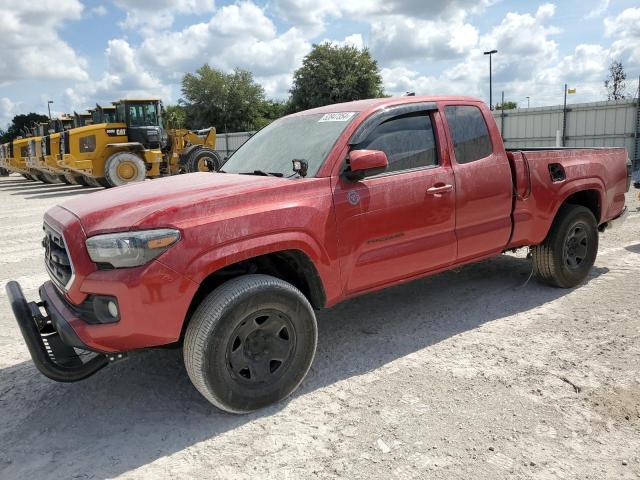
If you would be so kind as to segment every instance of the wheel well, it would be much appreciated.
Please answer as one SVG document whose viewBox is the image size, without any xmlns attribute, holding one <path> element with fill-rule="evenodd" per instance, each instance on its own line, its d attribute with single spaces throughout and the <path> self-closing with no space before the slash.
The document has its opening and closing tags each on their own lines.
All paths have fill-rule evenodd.
<svg viewBox="0 0 640 480">
<path fill-rule="evenodd" d="M 298 250 L 286 250 L 255 257 L 229 265 L 209 275 L 201 284 L 190 305 L 187 316 L 188 319 L 201 302 L 211 291 L 232 278 L 242 275 L 259 273 L 273 276 L 292 284 L 302 292 L 309 301 L 314 309 L 324 308 L 326 297 L 322 281 L 313 263 L 306 254 Z"/>
<path fill-rule="evenodd" d="M 600 197 L 598 191 L 594 190 L 585 190 L 574 193 L 564 200 L 564 204 L 580 205 L 589 209 L 594 215 L 598 224 L 600 223 L 601 213 Z"/>
</svg>

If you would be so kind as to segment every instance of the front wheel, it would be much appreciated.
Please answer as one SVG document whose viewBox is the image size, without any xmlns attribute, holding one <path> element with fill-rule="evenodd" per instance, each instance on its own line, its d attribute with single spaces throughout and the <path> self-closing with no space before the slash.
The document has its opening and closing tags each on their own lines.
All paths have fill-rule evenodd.
<svg viewBox="0 0 640 480">
<path fill-rule="evenodd" d="M 532 248 L 532 256 L 534 271 L 537 277 L 546 283 L 561 288 L 570 288 L 578 285 L 585 280 L 594 264 L 597 255 L 599 238 L 598 233 L 597 222 L 592 212 L 587 208 L 576 205 L 563 205 L 560 209 L 548 234 L 543 243 Z"/>
<path fill-rule="evenodd" d="M 266 275 L 245 275 L 228 281 L 208 295 L 196 310 L 187 328 L 184 344 L 184 359 L 187 372 L 195 387 L 216 407 L 231 413 L 247 413 L 280 401 L 292 393 L 299 385 L 309 370 L 315 354 L 317 339 L 317 326 L 314 312 L 309 302 L 299 290 L 285 281 Z"/>
<path fill-rule="evenodd" d="M 146 167 L 144 162 L 138 155 L 128 152 L 117 152 L 107 159 L 105 166 L 105 184 L 111 187 L 121 186 L 128 183 L 144 181 L 146 177 Z"/>
</svg>

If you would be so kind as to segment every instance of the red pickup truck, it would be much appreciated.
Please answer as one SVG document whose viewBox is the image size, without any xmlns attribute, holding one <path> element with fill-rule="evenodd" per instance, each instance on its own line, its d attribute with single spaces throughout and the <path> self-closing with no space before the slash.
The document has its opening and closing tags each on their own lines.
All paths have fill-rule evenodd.
<svg viewBox="0 0 640 480">
<path fill-rule="evenodd" d="M 518 247 L 529 247 L 535 273 L 543 281 L 555 287 L 574 287 L 584 281 L 596 259 L 599 232 L 624 219 L 631 171 L 625 149 L 537 149 L 506 151 L 490 111 L 481 101 L 463 97 L 408 97 L 379 99 L 332 105 L 283 117 L 257 133 L 227 160 L 219 174 L 196 173 L 135 184 L 72 199 L 49 210 L 44 217 L 45 264 L 51 279 L 39 288 L 40 302 L 27 302 L 16 281 L 6 285 L 10 302 L 35 365 L 45 375 L 57 381 L 79 381 L 134 350 L 182 344 L 187 373 L 199 391 L 216 406 L 229 412 L 246 413 L 280 400 L 292 393 L 304 378 L 314 358 L 317 338 L 315 310 L 329 307 L 348 298 L 494 256 Z"/>
</svg>

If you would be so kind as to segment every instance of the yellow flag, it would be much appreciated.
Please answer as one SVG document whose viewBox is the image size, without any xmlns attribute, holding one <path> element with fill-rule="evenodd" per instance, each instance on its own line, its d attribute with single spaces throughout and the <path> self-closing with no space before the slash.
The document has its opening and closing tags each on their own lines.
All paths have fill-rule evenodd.
<svg viewBox="0 0 640 480">
<path fill-rule="evenodd" d="M 570 94 L 575 94 L 577 91 L 577 89 L 575 88 L 568 88 L 567 93 Z"/>
</svg>

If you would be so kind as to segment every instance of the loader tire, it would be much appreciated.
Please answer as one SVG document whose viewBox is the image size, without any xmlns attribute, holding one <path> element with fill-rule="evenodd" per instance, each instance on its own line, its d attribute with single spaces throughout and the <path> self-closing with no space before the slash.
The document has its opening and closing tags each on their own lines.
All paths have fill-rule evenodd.
<svg viewBox="0 0 640 480">
<path fill-rule="evenodd" d="M 59 181 L 65 184 L 70 185 L 75 185 L 63 174 L 59 175 L 58 176 Z"/>
<path fill-rule="evenodd" d="M 39 174 L 39 178 L 45 183 L 50 184 L 56 184 L 60 183 L 59 177 L 57 175 L 53 175 L 49 173 L 42 172 Z"/>
<path fill-rule="evenodd" d="M 90 177 L 85 177 L 85 180 L 88 186 L 91 187 L 101 187 L 104 186 L 100 183 L 98 178 Z"/>
<path fill-rule="evenodd" d="M 79 177 L 76 175 L 70 172 L 65 172 L 64 176 L 66 180 L 65 184 L 66 183 L 67 183 L 71 185 L 81 185 L 78 181 Z"/>
<path fill-rule="evenodd" d="M 221 165 L 221 160 L 217 152 L 209 148 L 203 147 L 194 150 L 187 154 L 187 155 L 183 162 L 183 166 L 185 173 L 202 172 L 215 172 L 219 170 Z"/>
<path fill-rule="evenodd" d="M 588 275 L 596 259 L 599 239 L 597 222 L 592 212 L 588 209 L 582 206 L 566 204 L 561 207 L 546 238 L 543 243 L 532 248 L 532 257 L 534 273 L 543 282 L 559 288 L 572 288 L 583 282 Z"/>
<path fill-rule="evenodd" d="M 0 168 L 0 177 L 4 177 L 9 176 L 10 172 L 6 169 L 4 168 Z"/>
<path fill-rule="evenodd" d="M 184 343 L 184 360 L 188 375 L 199 392 L 215 406 L 230 413 L 248 413 L 280 401 L 292 393 L 300 384 L 308 372 L 315 354 L 317 341 L 317 327 L 315 314 L 309 302 L 299 290 L 285 281 L 266 275 L 244 275 L 228 281 L 211 292 L 196 309 L 187 328 Z"/>
<path fill-rule="evenodd" d="M 37 179 L 32 176 L 32 175 L 24 173 L 22 173 L 21 176 L 22 176 L 26 179 L 30 181 L 37 181 Z"/>
<path fill-rule="evenodd" d="M 107 159 L 105 166 L 105 179 L 108 186 L 111 187 L 121 186 L 130 183 L 144 181 L 146 174 L 146 167 L 144 161 L 138 156 L 132 153 L 126 152 L 117 152 Z"/>
<path fill-rule="evenodd" d="M 89 183 L 87 178 L 81 175 L 80 175 L 76 177 L 76 180 L 77 184 L 78 184 L 85 187 L 91 187 L 90 183 Z"/>
</svg>

